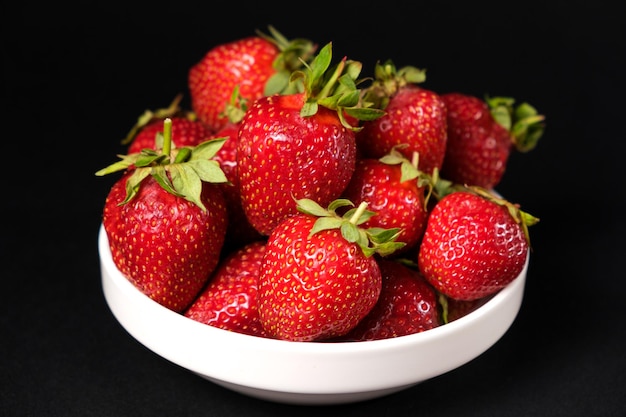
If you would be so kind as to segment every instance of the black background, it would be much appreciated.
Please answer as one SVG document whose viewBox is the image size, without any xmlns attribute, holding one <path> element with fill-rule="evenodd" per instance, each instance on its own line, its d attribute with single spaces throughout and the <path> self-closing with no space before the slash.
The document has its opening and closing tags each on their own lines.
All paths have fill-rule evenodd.
<svg viewBox="0 0 626 417">
<path fill-rule="evenodd" d="M 370 416 L 402 415 L 445 416 L 626 416 L 626 288 L 623 269 L 626 226 L 624 219 L 624 103 L 625 11 L 622 3 L 598 1 L 460 2 L 390 2 L 362 3 L 287 3 L 282 6 L 253 3 L 174 2 L 157 6 L 104 3 L 66 8 L 54 2 L 2 5 L 2 163 L 0 329 L 0 415 L 14 416 L 126 416 L 161 415 L 260 416 L 305 415 Z M 365 74 L 377 60 L 393 59 L 398 66 L 413 65 L 427 69 L 426 87 L 439 92 L 458 91 L 475 94 L 506 95 L 532 104 L 548 118 L 546 132 L 535 151 L 513 155 L 499 191 L 542 220 L 530 229 L 534 247 L 523 306 L 513 326 L 495 346 L 467 365 L 397 394 L 367 402 L 326 408 L 287 406 L 249 398 L 214 385 L 162 359 L 132 339 L 114 319 L 102 296 L 96 241 L 104 199 L 115 177 L 95 177 L 94 172 L 117 159 L 121 139 L 142 111 L 165 106 L 180 92 L 186 94 L 186 71 L 213 46 L 265 30 L 271 23 L 289 38 L 305 37 L 322 44 L 333 40 L 335 55 L 363 61 Z"/>
</svg>

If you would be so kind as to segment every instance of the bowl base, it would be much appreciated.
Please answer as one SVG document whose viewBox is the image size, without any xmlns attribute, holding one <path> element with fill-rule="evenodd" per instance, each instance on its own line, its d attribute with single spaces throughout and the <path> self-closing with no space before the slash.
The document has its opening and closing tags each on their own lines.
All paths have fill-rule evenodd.
<svg viewBox="0 0 626 417">
<path fill-rule="evenodd" d="M 397 387 L 372 391 L 345 393 L 318 393 L 320 394 L 290 392 L 274 391 L 263 389 L 256 389 L 252 387 L 240 385 L 217 379 L 208 377 L 200 374 L 195 374 L 200 377 L 232 391 L 251 397 L 262 400 L 284 404 L 310 406 L 339 405 L 360 402 L 385 396 L 410 388 L 419 384 L 419 382 Z"/>
</svg>

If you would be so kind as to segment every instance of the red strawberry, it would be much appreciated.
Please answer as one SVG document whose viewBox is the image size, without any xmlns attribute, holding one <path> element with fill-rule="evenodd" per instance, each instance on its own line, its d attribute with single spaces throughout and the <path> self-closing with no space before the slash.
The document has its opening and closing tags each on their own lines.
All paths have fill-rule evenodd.
<svg viewBox="0 0 626 417">
<path fill-rule="evenodd" d="M 359 97 L 352 78 L 359 75 L 361 63 L 343 59 L 334 69 L 332 73 L 328 71 L 331 58 L 331 43 L 321 50 L 305 73 L 301 73 L 306 89 L 301 93 L 265 96 L 252 103 L 241 122 L 237 155 L 240 186 L 243 207 L 250 222 L 261 234 L 268 235 L 284 218 L 297 212 L 294 199 L 308 198 L 326 206 L 342 193 L 350 180 L 355 166 L 356 152 L 354 128 L 346 122 L 344 115 L 360 118 L 379 117 L 380 110 L 359 108 Z M 345 88 L 350 80 L 353 88 Z M 342 83 L 336 81 L 341 77 Z"/>
<path fill-rule="evenodd" d="M 252 101 L 262 96 L 289 91 L 289 78 L 292 71 L 301 67 L 303 61 L 308 61 L 316 46 L 305 39 L 287 40 L 270 25 L 271 37 L 260 33 L 255 36 L 251 36 L 215 46 L 204 55 L 201 60 L 189 69 L 188 82 L 192 108 L 202 122 L 216 132 L 229 120 L 224 113 L 225 107 L 235 88 L 239 89 L 241 96 L 248 100 Z"/>
<path fill-rule="evenodd" d="M 207 286 L 200 295 L 184 313 L 185 317 L 219 328 L 245 334 L 262 337 L 268 337 L 259 320 L 257 304 L 258 281 L 261 263 L 265 250 L 265 241 L 256 241 L 245 245 L 231 254 L 221 262 L 211 277 Z"/>
<path fill-rule="evenodd" d="M 385 65 L 376 64 L 376 78 L 365 94 L 366 100 L 378 104 L 387 114 L 375 120 L 363 123 L 363 129 L 357 133 L 357 143 L 363 157 L 379 158 L 388 153 L 394 146 L 402 144 L 408 145 L 399 150 L 410 160 L 416 151 L 419 155 L 419 169 L 427 174 L 431 174 L 434 168 L 440 169 L 443 163 L 447 141 L 446 118 L 446 108 L 440 96 L 436 93 L 418 86 L 417 83 L 423 82 L 424 72 L 412 67 L 407 67 L 397 70 L 389 60 Z"/>
<path fill-rule="evenodd" d="M 224 198 L 220 189 L 209 181 L 222 182 L 226 179 L 217 162 L 210 160 L 222 141 L 208 141 L 195 148 L 170 149 L 171 139 L 171 120 L 164 121 L 164 144 L 162 153 L 148 150 L 122 157 L 121 161 L 97 172 L 97 176 L 124 170 L 124 174 L 112 187 L 106 199 L 103 214 L 103 224 L 109 239 L 113 260 L 120 271 L 138 288 L 153 300 L 174 311 L 181 312 L 195 299 L 217 265 L 225 236 L 227 224 L 227 214 Z"/>
<path fill-rule="evenodd" d="M 441 324 L 437 294 L 433 287 L 422 277 L 418 271 L 398 262 L 381 258 L 378 263 L 382 276 L 382 289 L 377 303 L 367 316 L 347 335 L 344 339 L 359 341 L 385 339 L 417 333 L 437 327 Z"/>
<path fill-rule="evenodd" d="M 286 218 L 274 229 L 267 242 L 259 279 L 259 313 L 261 322 L 268 333 L 276 338 L 295 341 L 307 341 L 324 340 L 345 335 L 361 321 L 374 306 L 381 292 L 381 274 L 373 253 L 388 254 L 399 245 L 392 240 L 397 234 L 397 230 L 385 231 L 373 237 L 364 230 L 357 227 L 365 212 L 365 203 L 341 219 L 334 210 L 347 202 L 340 200 L 332 203 L 327 211 L 311 200 L 298 200 L 301 212 Z"/>
<path fill-rule="evenodd" d="M 474 185 L 484 188 L 491 189 L 498 185 L 506 170 L 508 160 L 512 150 L 527 152 L 534 148 L 543 133 L 543 116 L 537 114 L 536 110 L 527 103 L 513 108 L 514 99 L 498 97 L 485 101 L 473 96 L 459 93 L 442 94 L 447 110 L 448 142 L 443 165 L 441 169 L 441 176 L 453 182 L 460 184 Z"/>
<path fill-rule="evenodd" d="M 527 226 L 537 223 L 537 219 L 521 211 L 517 206 L 477 188 L 452 192 L 442 197 L 431 210 L 424 235 L 419 249 L 418 262 L 420 272 L 438 291 L 449 297 L 461 300 L 473 300 L 491 295 L 508 285 L 523 270 L 528 254 L 529 246 Z"/>
<path fill-rule="evenodd" d="M 402 229 L 397 241 L 403 242 L 407 245 L 395 254 L 404 253 L 416 247 L 421 238 L 426 225 L 427 214 L 425 192 L 425 187 L 419 179 L 420 174 L 414 165 L 394 148 L 389 154 L 380 159 L 367 158 L 358 160 L 352 177 L 343 195 L 347 199 L 357 205 L 364 201 L 368 203 L 368 209 L 377 213 L 362 226 L 367 227 L 396 228 Z"/>
<path fill-rule="evenodd" d="M 237 150 L 239 123 L 235 123 L 229 122 L 213 136 L 216 138 L 227 138 L 222 147 L 217 153 L 213 159 L 219 162 L 229 182 L 227 183 L 219 184 L 223 192 L 228 210 L 229 223 L 224 246 L 225 251 L 236 249 L 246 244 L 264 237 L 251 225 L 242 206 L 239 180 L 237 172 Z"/>
</svg>

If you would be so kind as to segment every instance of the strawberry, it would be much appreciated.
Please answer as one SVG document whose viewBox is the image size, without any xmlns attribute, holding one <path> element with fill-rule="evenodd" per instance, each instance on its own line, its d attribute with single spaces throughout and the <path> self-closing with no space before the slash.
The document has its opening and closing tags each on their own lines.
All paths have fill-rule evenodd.
<svg viewBox="0 0 626 417">
<path fill-rule="evenodd" d="M 302 93 L 286 94 L 276 94 L 262 97 L 253 102 L 241 121 L 237 154 L 242 205 L 251 224 L 263 235 L 268 235 L 284 218 L 297 212 L 294 199 L 309 198 L 324 206 L 340 196 L 349 182 L 355 167 L 356 149 L 354 127 L 348 123 L 345 115 L 359 119 L 379 117 L 381 113 L 378 109 L 361 107 L 355 81 L 360 73 L 361 63 L 344 58 L 331 72 L 332 44 L 327 44 L 314 59 L 306 71 L 295 73 L 294 78 L 302 78 L 305 89 Z"/>
<path fill-rule="evenodd" d="M 266 95 L 291 91 L 288 80 L 291 73 L 302 66 L 303 62 L 307 62 L 315 49 L 315 45 L 310 41 L 303 39 L 288 40 L 270 26 L 271 37 L 260 32 L 253 36 L 243 38 L 213 47 L 196 63 L 190 69 L 188 75 L 188 86 L 191 98 L 191 107 L 201 121 L 214 131 L 219 130 L 229 120 L 224 113 L 224 109 L 235 88 L 239 88 L 240 95 L 250 101 Z"/>
<path fill-rule="evenodd" d="M 232 253 L 220 263 L 210 279 L 209 283 L 199 296 L 184 313 L 185 317 L 219 328 L 245 334 L 262 337 L 268 337 L 259 320 L 257 304 L 258 281 L 261 263 L 265 250 L 265 241 L 254 241 L 243 246 Z"/>
<path fill-rule="evenodd" d="M 392 338 L 417 333 L 437 327 L 441 324 L 437 294 L 433 287 L 424 279 L 418 271 L 396 261 L 380 258 L 378 262 L 382 277 L 382 289 L 378 301 L 370 312 L 344 339 L 349 340 L 360 341 Z"/>
<path fill-rule="evenodd" d="M 245 102 L 236 97 L 238 90 L 236 89 L 231 103 L 227 105 L 227 112 L 229 116 L 229 121 L 213 135 L 213 138 L 226 138 L 226 140 L 213 159 L 219 162 L 229 183 L 219 184 L 224 194 L 229 215 L 229 220 L 224 249 L 227 252 L 259 239 L 263 237 L 249 222 L 242 205 L 239 179 L 237 171 L 237 158 L 238 134 L 241 120 L 247 109 Z"/>
<path fill-rule="evenodd" d="M 482 100 L 477 97 L 460 93 L 449 93 L 441 95 L 447 109 L 448 143 L 443 165 L 441 169 L 441 176 L 455 183 L 479 186 L 483 188 L 492 189 L 499 184 L 505 172 L 511 151 L 527 152 L 534 149 L 544 130 L 544 117 L 526 102 L 514 108 L 514 99 L 501 97 Z"/>
<path fill-rule="evenodd" d="M 538 219 L 520 210 L 517 206 L 486 191 L 477 187 L 459 189 L 441 197 L 430 213 L 418 254 L 418 264 L 420 272 L 438 291 L 449 297 L 461 300 L 473 300 L 491 295 L 503 288 L 519 275 L 523 268 L 527 259 L 529 248 L 528 226 L 536 223 Z"/>
<path fill-rule="evenodd" d="M 335 200 L 325 210 L 312 200 L 302 199 L 297 201 L 299 212 L 284 219 L 272 232 L 268 239 L 259 277 L 259 317 L 266 331 L 275 338 L 294 341 L 308 341 L 325 340 L 345 335 L 361 321 L 374 306 L 381 292 L 381 274 L 374 254 L 387 255 L 402 245 L 394 241 L 398 230 L 362 229 L 357 226 L 373 214 L 367 211 L 365 203 L 349 211 L 342 218 L 337 215 L 336 209 L 350 203 L 345 200 Z"/>
<path fill-rule="evenodd" d="M 440 96 L 433 91 L 421 87 L 417 85 L 425 80 L 424 71 L 408 66 L 397 70 L 392 62 L 388 61 L 384 65 L 376 64 L 375 73 L 375 81 L 365 91 L 365 100 L 385 110 L 385 115 L 372 121 L 366 121 L 356 136 L 358 146 L 363 157 L 380 158 L 389 152 L 394 146 L 402 144 L 407 145 L 398 149 L 410 160 L 417 151 L 419 155 L 419 169 L 429 175 L 435 168 L 440 169 L 443 163 L 447 141 L 446 118 L 446 108 Z"/>
<path fill-rule="evenodd" d="M 364 201 L 368 203 L 368 209 L 377 213 L 362 226 L 367 227 L 396 228 L 402 229 L 397 241 L 405 242 L 406 246 L 400 250 L 396 251 L 396 254 L 404 253 L 416 247 L 421 238 L 426 225 L 427 213 L 426 205 L 425 188 L 420 179 L 420 172 L 416 169 L 417 161 L 413 163 L 407 159 L 394 147 L 389 154 L 380 159 L 364 158 L 358 160 L 351 180 L 343 194 L 345 198 L 357 205 Z"/>
<path fill-rule="evenodd" d="M 225 177 L 217 162 L 210 159 L 223 142 L 219 140 L 208 141 L 194 148 L 171 148 L 171 120 L 167 118 L 164 122 L 162 152 L 147 149 L 139 153 L 122 156 L 122 160 L 97 172 L 98 176 L 124 170 L 122 177 L 114 183 L 106 199 L 103 214 L 103 225 L 108 237 L 113 260 L 119 270 L 141 291 L 160 304 L 176 312 L 182 312 L 197 296 L 218 263 L 227 227 L 227 213 L 223 194 L 215 182 L 226 182 Z"/>
</svg>

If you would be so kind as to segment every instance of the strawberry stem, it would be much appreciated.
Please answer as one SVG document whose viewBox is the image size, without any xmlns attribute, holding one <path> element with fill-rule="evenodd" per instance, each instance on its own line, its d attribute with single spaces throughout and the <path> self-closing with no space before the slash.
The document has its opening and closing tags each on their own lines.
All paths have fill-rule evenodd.
<svg viewBox="0 0 626 417">
<path fill-rule="evenodd" d="M 352 216 L 350 217 L 349 222 L 356 225 L 359 220 L 361 216 L 367 208 L 368 204 L 368 203 L 364 201 L 360 203 L 360 204 L 354 212 Z"/>
<path fill-rule="evenodd" d="M 327 83 L 324 84 L 322 90 L 317 93 L 315 97 L 318 100 L 325 99 L 323 98 L 329 97 L 330 93 L 335 89 L 335 85 L 340 76 L 343 72 L 346 62 L 347 57 L 344 57 L 337 65 L 334 72 L 332 74 Z"/>
<path fill-rule="evenodd" d="M 169 117 L 164 119 L 163 128 L 163 148 L 162 150 L 163 154 L 170 158 L 171 151 L 172 137 L 172 121 Z"/>
</svg>

